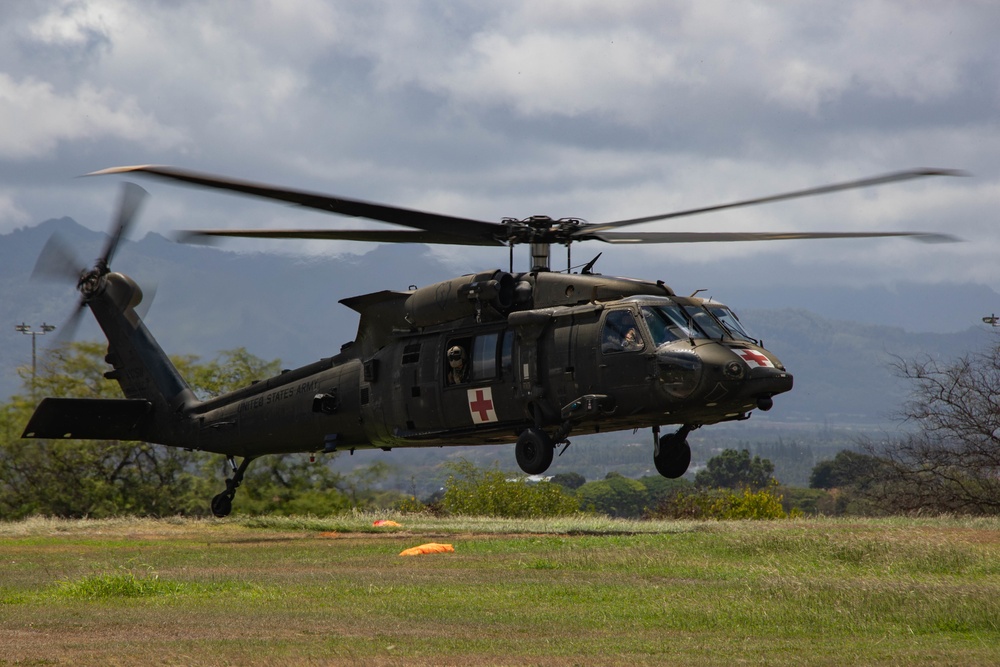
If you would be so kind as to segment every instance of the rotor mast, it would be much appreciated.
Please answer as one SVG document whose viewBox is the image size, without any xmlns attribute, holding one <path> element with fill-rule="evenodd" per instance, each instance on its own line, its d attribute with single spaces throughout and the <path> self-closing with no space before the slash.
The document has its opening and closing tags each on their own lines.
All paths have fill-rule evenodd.
<svg viewBox="0 0 1000 667">
<path fill-rule="evenodd" d="M 581 225 L 581 220 L 574 218 L 567 218 L 556 220 L 546 215 L 535 215 L 523 220 L 508 218 L 503 221 L 507 231 L 507 242 L 511 244 L 526 242 L 530 244 L 531 260 L 531 272 L 551 271 L 551 246 L 556 242 L 567 246 L 567 272 L 571 271 L 571 245 L 574 240 L 573 235 Z"/>
<path fill-rule="evenodd" d="M 531 244 L 531 272 L 550 271 L 550 243 L 534 241 Z"/>
</svg>

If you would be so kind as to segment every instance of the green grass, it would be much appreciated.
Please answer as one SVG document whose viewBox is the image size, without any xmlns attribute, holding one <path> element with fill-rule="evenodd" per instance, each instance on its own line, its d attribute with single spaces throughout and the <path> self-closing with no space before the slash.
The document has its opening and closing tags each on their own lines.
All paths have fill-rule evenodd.
<svg viewBox="0 0 1000 667">
<path fill-rule="evenodd" d="M 40 519 L 0 525 L 0 664 L 119 664 L 266 665 L 289 664 L 466 665 L 686 664 L 691 665 L 954 665 L 1000 664 L 1000 521 L 959 519 L 824 520 L 761 522 L 636 522 L 581 517 L 553 520 L 443 519 L 355 514 L 332 519 L 259 518 L 218 521 L 149 520 L 65 521 Z M 401 549 L 431 541 L 453 543 L 456 553 L 400 558 Z M 402 528 L 374 529 L 374 518 L 394 518 Z"/>
</svg>

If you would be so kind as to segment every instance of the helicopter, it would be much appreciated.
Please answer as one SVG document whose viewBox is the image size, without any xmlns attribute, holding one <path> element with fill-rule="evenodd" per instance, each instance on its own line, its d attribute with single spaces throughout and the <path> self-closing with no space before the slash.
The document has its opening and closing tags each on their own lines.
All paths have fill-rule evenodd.
<svg viewBox="0 0 1000 667">
<path fill-rule="evenodd" d="M 117 215 L 103 252 L 92 268 L 81 269 L 56 236 L 49 240 L 36 265 L 36 275 L 75 279 L 80 298 L 73 319 L 89 307 L 108 340 L 106 377 L 119 383 L 124 399 L 44 398 L 37 406 L 21 437 L 140 441 L 223 455 L 232 471 L 225 488 L 210 501 L 216 517 L 228 516 L 248 466 L 260 456 L 293 453 L 327 454 L 368 448 L 429 447 L 515 443 L 515 462 L 528 475 L 541 475 L 569 445 L 571 435 L 626 430 L 651 429 L 653 465 L 663 477 L 680 478 L 691 464 L 688 433 L 705 425 L 749 419 L 754 410 L 771 410 L 775 397 L 793 389 L 793 377 L 777 357 L 747 331 L 732 308 L 715 300 L 677 294 L 664 281 L 605 276 L 593 271 L 600 254 L 573 273 L 569 247 L 584 240 L 616 244 L 720 242 L 804 239 L 906 237 L 929 242 L 953 241 L 953 236 L 921 232 L 623 232 L 618 229 L 644 223 L 960 172 L 946 169 L 917 169 L 730 203 L 604 223 L 543 216 L 487 222 L 229 178 L 173 167 L 146 165 L 104 169 L 90 175 L 133 174 L 294 204 L 330 213 L 394 224 L 407 229 L 191 230 L 179 235 L 188 242 L 217 238 L 310 239 L 509 247 L 509 268 L 494 268 L 407 290 L 384 290 L 339 300 L 360 315 L 356 337 L 330 356 L 220 396 L 199 401 L 136 312 L 143 292 L 131 277 L 111 270 L 112 259 L 147 194 L 138 184 L 124 182 Z M 529 244 L 532 265 L 525 272 L 514 269 L 514 247 Z M 551 249 L 555 244 L 567 247 L 567 270 L 552 270 Z M 664 425 L 677 426 L 674 432 L 659 434 Z"/>
</svg>

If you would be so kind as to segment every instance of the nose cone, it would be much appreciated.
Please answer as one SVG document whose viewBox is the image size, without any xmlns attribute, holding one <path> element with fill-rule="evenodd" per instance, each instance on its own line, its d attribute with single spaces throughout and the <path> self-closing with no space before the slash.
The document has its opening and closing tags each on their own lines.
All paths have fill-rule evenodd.
<svg viewBox="0 0 1000 667">
<path fill-rule="evenodd" d="M 760 347 L 749 345 L 732 346 L 718 341 L 705 342 L 694 347 L 674 344 L 657 349 L 658 383 L 671 400 L 681 399 L 684 413 L 690 413 L 688 420 L 709 423 L 734 418 L 755 409 L 768 410 L 772 405 L 772 397 L 791 390 L 794 378 L 774 355 Z"/>
<path fill-rule="evenodd" d="M 741 396 L 756 399 L 758 407 L 765 410 L 770 409 L 770 398 L 775 395 L 789 391 L 793 385 L 793 376 L 785 370 L 783 364 L 772 354 L 762 348 L 748 348 L 733 349 L 732 352 L 746 367 L 745 375 L 740 392 Z"/>
</svg>

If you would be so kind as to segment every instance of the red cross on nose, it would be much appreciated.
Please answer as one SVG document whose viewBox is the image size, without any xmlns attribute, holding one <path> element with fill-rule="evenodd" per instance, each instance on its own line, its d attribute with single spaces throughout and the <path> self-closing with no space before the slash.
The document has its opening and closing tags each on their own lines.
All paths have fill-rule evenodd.
<svg viewBox="0 0 1000 667">
<path fill-rule="evenodd" d="M 756 364 L 756 367 L 773 367 L 773 365 L 769 359 L 764 355 L 751 349 L 743 349 L 738 352 L 739 356 L 745 360 L 748 364 Z"/>
</svg>

